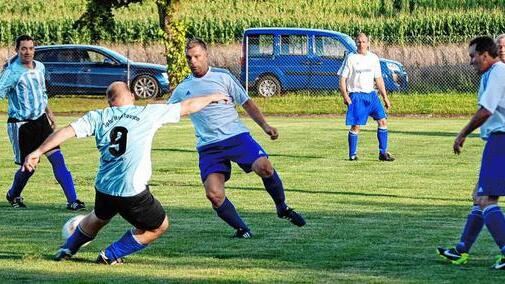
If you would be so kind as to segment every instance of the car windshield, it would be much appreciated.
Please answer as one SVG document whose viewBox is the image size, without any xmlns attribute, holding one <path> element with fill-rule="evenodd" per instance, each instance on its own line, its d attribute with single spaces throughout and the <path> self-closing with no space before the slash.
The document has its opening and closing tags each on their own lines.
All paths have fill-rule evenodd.
<svg viewBox="0 0 505 284">
<path fill-rule="evenodd" d="M 109 49 L 108 52 L 109 54 L 122 63 L 126 63 L 128 60 L 129 59 L 125 56 L 119 53 Z"/>
</svg>

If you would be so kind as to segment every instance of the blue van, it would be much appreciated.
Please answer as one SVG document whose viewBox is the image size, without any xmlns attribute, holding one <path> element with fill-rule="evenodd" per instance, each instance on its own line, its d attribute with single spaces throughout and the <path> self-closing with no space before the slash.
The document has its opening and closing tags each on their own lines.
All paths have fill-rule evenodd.
<svg viewBox="0 0 505 284">
<path fill-rule="evenodd" d="M 357 48 L 353 39 L 347 35 L 342 33 L 328 30 L 297 28 L 251 28 L 244 31 L 243 46 L 243 54 L 248 54 L 246 58 L 242 58 L 240 76 L 243 84 L 253 89 L 260 95 L 266 97 L 277 95 L 284 91 L 309 90 L 339 90 L 339 79 L 337 73 L 347 54 L 356 52 Z M 402 64 L 396 61 L 380 58 L 381 67 L 386 90 L 391 91 L 406 91 L 408 86 L 408 77 Z"/>
</svg>

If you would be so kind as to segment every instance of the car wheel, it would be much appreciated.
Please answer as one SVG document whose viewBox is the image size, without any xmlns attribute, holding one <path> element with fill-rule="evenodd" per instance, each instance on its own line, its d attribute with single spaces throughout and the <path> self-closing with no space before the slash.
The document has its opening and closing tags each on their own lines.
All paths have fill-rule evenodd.
<svg viewBox="0 0 505 284">
<path fill-rule="evenodd" d="M 137 98 L 145 99 L 150 98 L 156 97 L 159 94 L 160 90 L 159 85 L 156 79 L 151 76 L 147 75 L 140 75 L 133 80 L 132 89 L 132 91 Z"/>
<path fill-rule="evenodd" d="M 264 97 L 269 97 L 280 94 L 281 90 L 281 86 L 279 80 L 274 76 L 270 75 L 266 75 L 259 78 L 256 84 L 256 90 L 258 94 Z"/>
</svg>

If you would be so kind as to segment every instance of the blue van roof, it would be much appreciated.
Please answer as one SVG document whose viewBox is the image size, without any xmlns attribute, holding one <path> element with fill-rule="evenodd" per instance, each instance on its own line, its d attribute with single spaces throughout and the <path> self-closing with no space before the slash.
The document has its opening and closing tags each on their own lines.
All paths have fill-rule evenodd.
<svg viewBox="0 0 505 284">
<path fill-rule="evenodd" d="M 302 34 L 313 33 L 331 35 L 335 35 L 343 37 L 349 37 L 348 35 L 343 33 L 330 30 L 319 29 L 303 28 L 297 28 L 277 27 L 266 27 L 262 28 L 251 28 L 247 29 L 244 31 L 244 35 L 267 33 L 284 33 L 288 32 L 290 34 Z"/>
</svg>

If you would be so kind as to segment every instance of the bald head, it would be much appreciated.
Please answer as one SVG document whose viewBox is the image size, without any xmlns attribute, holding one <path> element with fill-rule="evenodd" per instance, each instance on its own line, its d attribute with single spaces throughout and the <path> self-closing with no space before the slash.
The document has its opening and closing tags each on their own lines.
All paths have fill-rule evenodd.
<svg viewBox="0 0 505 284">
<path fill-rule="evenodd" d="M 357 49 L 358 53 L 362 54 L 366 54 L 368 51 L 369 47 L 369 43 L 367 35 L 364 33 L 359 33 L 356 37 L 355 41 L 357 46 Z"/>
<path fill-rule="evenodd" d="M 110 106 L 117 106 L 130 105 L 134 103 L 135 97 L 130 91 L 126 83 L 121 81 L 116 81 L 109 85 L 106 91 L 106 96 Z"/>
</svg>

